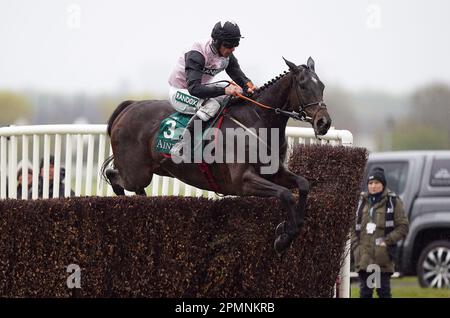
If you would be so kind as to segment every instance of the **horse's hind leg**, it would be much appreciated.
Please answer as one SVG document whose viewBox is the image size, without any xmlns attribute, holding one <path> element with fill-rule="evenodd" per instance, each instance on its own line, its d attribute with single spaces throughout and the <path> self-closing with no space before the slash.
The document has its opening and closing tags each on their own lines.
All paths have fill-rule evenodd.
<svg viewBox="0 0 450 318">
<path fill-rule="evenodd" d="M 106 176 L 108 179 L 115 194 L 119 196 L 121 195 L 125 195 L 124 189 L 120 184 L 120 177 L 119 173 L 117 169 L 112 169 L 110 168 L 105 171 Z"/>
<path fill-rule="evenodd" d="M 148 142 L 145 141 L 151 138 L 147 136 L 136 136 L 138 128 L 134 129 L 130 128 L 131 129 L 117 129 L 111 136 L 111 142 L 114 155 L 114 168 L 116 169 L 115 180 L 118 185 L 127 191 L 134 192 L 139 195 L 145 195 L 145 189 L 151 182 L 154 170 L 154 166 L 149 148 Z"/>
<path fill-rule="evenodd" d="M 142 188 L 136 191 L 137 196 L 138 195 L 145 196 L 147 195 L 145 191 L 145 188 Z"/>
<path fill-rule="evenodd" d="M 122 181 L 118 170 L 116 169 L 108 169 L 104 172 L 109 180 L 113 190 L 116 195 L 125 195 L 125 190 L 123 186 L 120 184 L 124 182 Z M 143 187 L 136 189 L 135 192 L 137 195 L 146 196 L 145 187 Z"/>
<path fill-rule="evenodd" d="M 115 166 L 117 167 L 119 175 L 119 183 L 125 190 L 133 192 L 139 195 L 146 195 L 145 191 L 144 189 L 151 183 L 154 170 L 152 161 L 144 151 L 139 151 L 139 145 L 134 145 L 135 152 L 130 149 L 128 151 L 123 151 L 120 156 L 121 160 L 115 159 Z M 116 158 L 120 157 L 118 154 Z"/>
</svg>

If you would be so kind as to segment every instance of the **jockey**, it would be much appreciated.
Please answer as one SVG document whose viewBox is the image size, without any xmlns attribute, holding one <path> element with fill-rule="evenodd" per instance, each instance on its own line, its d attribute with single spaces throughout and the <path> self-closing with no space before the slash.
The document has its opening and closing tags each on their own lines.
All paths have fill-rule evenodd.
<svg viewBox="0 0 450 318">
<path fill-rule="evenodd" d="M 205 122 L 214 117 L 220 109 L 221 103 L 226 95 L 232 96 L 243 92 L 242 87 L 246 88 L 248 93 L 253 93 L 256 88 L 242 71 L 233 53 L 242 37 L 238 25 L 230 21 L 216 23 L 211 34 L 211 38 L 194 43 L 192 47 L 180 56 L 176 65 L 169 78 L 169 100 L 176 111 L 187 114 L 193 114 L 179 142 L 172 147 L 171 154 L 175 156 L 181 156 L 183 147 L 186 143 L 186 137 L 193 134 L 194 121 L 198 118 Z M 221 86 L 216 84 L 208 85 L 217 74 L 224 70 L 237 85 Z"/>
</svg>

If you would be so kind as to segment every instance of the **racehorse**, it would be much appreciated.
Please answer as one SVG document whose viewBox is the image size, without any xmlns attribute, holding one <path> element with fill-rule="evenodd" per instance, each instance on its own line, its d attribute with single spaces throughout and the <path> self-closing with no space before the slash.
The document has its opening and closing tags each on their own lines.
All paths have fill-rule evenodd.
<svg viewBox="0 0 450 318">
<path fill-rule="evenodd" d="M 323 92 L 325 87 L 315 72 L 315 64 L 311 56 L 305 65 L 297 65 L 283 58 L 290 69 L 257 90 L 251 97 L 258 103 L 267 107 L 260 107 L 247 100 L 233 97 L 227 106 L 218 131 L 225 133 L 227 128 L 266 128 L 279 130 L 277 149 L 272 149 L 270 153 L 277 153 L 280 164 L 272 174 L 262 174 L 258 168 L 265 165 L 261 161 L 253 162 L 212 163 L 207 166 L 209 174 L 199 173 L 198 165 L 194 163 L 176 163 L 172 160 L 167 160 L 167 155 L 155 150 L 155 144 L 162 120 L 175 112 L 168 100 L 123 101 L 114 111 L 108 121 L 107 131 L 111 141 L 113 155 L 106 160 L 102 167 L 102 174 L 111 185 L 116 195 L 124 195 L 124 190 L 133 191 L 139 195 L 145 195 L 145 189 L 151 182 L 153 174 L 177 178 L 186 183 L 199 188 L 216 192 L 226 195 L 272 197 L 278 197 L 287 213 L 287 219 L 276 226 L 274 248 L 280 256 L 298 235 L 304 222 L 306 203 L 309 190 L 308 179 L 290 172 L 285 165 L 287 146 L 285 135 L 285 129 L 289 118 L 307 121 L 311 124 L 317 136 L 326 134 L 331 124 L 331 120 L 326 105 L 323 101 Z M 299 189 L 299 198 L 297 203 L 291 189 Z M 249 158 L 249 147 L 244 147 L 246 158 Z M 114 168 L 109 168 L 111 161 Z"/>
</svg>

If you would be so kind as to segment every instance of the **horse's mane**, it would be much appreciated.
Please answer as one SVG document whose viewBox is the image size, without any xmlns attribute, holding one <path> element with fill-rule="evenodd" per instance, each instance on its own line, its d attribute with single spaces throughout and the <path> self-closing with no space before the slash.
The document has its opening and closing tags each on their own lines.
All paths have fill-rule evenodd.
<svg viewBox="0 0 450 318">
<path fill-rule="evenodd" d="M 263 92 L 271 86 L 276 83 L 290 73 L 290 71 L 284 71 L 284 72 L 268 81 L 262 86 L 257 89 L 250 97 L 250 98 L 254 99 L 258 98 L 261 94 Z M 238 97 L 234 97 L 230 100 L 229 105 L 233 105 L 243 100 Z M 301 67 L 301 68 L 309 70 L 309 66 L 303 64 L 299 66 Z"/>
<path fill-rule="evenodd" d="M 289 71 L 283 71 L 285 72 L 277 76 L 271 80 L 267 82 L 255 92 L 255 94 L 263 91 L 269 87 L 277 82 L 291 72 Z M 308 69 L 309 71 L 309 67 L 306 65 L 303 64 L 299 66 L 304 69 Z"/>
<path fill-rule="evenodd" d="M 291 72 L 289 71 L 284 71 L 284 72 L 268 81 L 264 85 L 260 87 L 250 96 L 249 97 L 253 99 L 254 99 L 258 98 L 261 94 L 261 93 L 274 84 Z M 239 102 L 240 102 L 244 101 L 238 97 L 234 97 L 230 100 L 229 105 L 233 105 Z"/>
<path fill-rule="evenodd" d="M 277 82 L 291 72 L 287 71 L 285 71 L 285 72 L 279 75 L 272 79 L 267 82 L 256 91 L 255 93 L 260 93 L 265 90 L 269 87 Z"/>
</svg>

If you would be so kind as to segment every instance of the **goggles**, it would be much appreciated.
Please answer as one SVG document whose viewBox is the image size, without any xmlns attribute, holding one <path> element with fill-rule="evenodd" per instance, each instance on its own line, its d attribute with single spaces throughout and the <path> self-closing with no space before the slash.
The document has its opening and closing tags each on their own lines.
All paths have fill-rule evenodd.
<svg viewBox="0 0 450 318">
<path fill-rule="evenodd" d="M 223 42 L 222 40 L 222 45 L 226 48 L 230 49 L 235 47 L 239 46 L 239 40 L 224 40 Z"/>
</svg>

